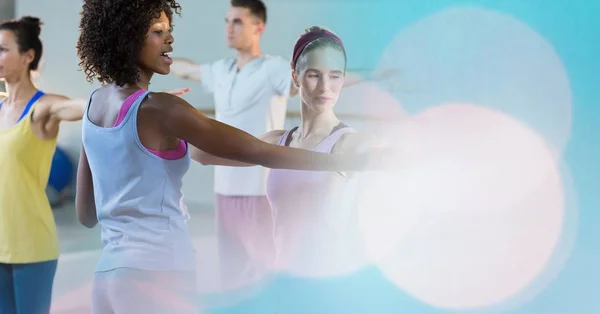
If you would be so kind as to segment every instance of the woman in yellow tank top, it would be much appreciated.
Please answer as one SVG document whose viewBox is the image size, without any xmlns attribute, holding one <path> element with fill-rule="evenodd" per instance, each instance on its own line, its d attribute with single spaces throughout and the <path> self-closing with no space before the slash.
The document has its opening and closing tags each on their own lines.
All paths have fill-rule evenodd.
<svg viewBox="0 0 600 314">
<path fill-rule="evenodd" d="M 81 120 L 86 100 L 70 100 L 65 96 L 45 94 L 35 88 L 30 77 L 30 72 L 36 70 L 42 54 L 42 46 L 39 35 L 41 29 L 39 19 L 32 17 L 25 17 L 19 20 L 8 21 L 0 24 L 0 78 L 6 83 L 6 97 L 0 101 L 0 313 L 50 313 L 52 287 L 59 253 L 57 234 L 53 215 L 45 192 L 57 139 L 60 121 Z"/>
</svg>

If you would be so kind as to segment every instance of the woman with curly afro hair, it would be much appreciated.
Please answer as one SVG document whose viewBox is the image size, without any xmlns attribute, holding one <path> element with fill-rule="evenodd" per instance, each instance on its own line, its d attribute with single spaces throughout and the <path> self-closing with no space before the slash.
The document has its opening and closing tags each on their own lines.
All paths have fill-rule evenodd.
<svg viewBox="0 0 600 314">
<path fill-rule="evenodd" d="M 76 206 L 79 222 L 90 228 L 99 223 L 102 227 L 101 234 L 104 248 L 93 279 L 93 313 L 183 313 L 194 312 L 192 305 L 195 292 L 195 255 L 187 224 L 189 214 L 183 202 L 182 179 L 188 169 L 191 159 L 205 152 L 214 156 L 264 167 L 302 170 L 347 171 L 364 169 L 369 159 L 367 154 L 327 154 L 269 144 L 240 130 L 206 117 L 183 99 L 170 94 L 149 92 L 150 80 L 155 73 L 165 75 L 170 72 L 172 45 L 172 15 L 182 9 L 175 0 L 84 0 L 80 23 L 80 35 L 77 46 L 81 66 L 90 81 L 96 79 L 105 85 L 92 93 L 85 112 L 82 126 L 83 146 L 78 168 Z"/>
</svg>

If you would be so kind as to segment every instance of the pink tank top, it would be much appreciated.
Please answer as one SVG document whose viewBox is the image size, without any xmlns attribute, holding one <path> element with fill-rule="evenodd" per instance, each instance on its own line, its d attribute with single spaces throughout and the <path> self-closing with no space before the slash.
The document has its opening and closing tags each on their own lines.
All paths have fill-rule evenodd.
<svg viewBox="0 0 600 314">
<path fill-rule="evenodd" d="M 267 195 L 272 207 L 275 225 L 274 230 L 274 235 L 277 252 L 276 267 L 283 268 L 298 268 L 293 265 L 305 265 L 310 268 L 310 264 L 322 262 L 323 255 L 316 256 L 315 251 L 321 251 L 325 252 L 336 247 L 329 248 L 336 241 L 328 242 L 328 240 L 345 236 L 345 226 L 352 225 L 353 213 L 345 212 L 339 206 L 349 180 L 340 173 L 320 171 L 302 171 L 279 169 L 271 169 L 267 181 Z M 317 152 L 330 153 L 341 137 L 347 133 L 356 132 L 347 126 L 334 131 L 312 150 Z M 287 146 L 290 135 L 295 129 L 284 133 L 278 144 L 282 146 Z"/>
</svg>

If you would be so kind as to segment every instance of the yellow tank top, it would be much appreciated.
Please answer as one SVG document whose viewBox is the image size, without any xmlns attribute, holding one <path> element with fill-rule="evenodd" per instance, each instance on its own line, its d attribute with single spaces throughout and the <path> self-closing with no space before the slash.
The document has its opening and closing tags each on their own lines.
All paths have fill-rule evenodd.
<svg viewBox="0 0 600 314">
<path fill-rule="evenodd" d="M 32 128 L 31 115 L 35 108 L 35 104 L 24 117 L 15 125 L 8 129 L 0 130 L 0 141 L 1 145 L 0 154 L 0 263 L 28 263 L 39 262 L 57 259 L 59 254 L 58 238 L 53 213 L 45 189 L 47 185 L 53 157 L 56 147 L 56 138 L 49 140 L 42 140 L 35 136 Z"/>
</svg>

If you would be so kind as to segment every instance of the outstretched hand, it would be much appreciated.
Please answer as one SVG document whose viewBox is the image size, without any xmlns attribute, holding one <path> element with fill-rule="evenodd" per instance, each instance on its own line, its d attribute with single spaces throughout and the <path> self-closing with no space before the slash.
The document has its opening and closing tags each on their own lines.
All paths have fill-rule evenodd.
<svg viewBox="0 0 600 314">
<path fill-rule="evenodd" d="M 165 92 L 172 95 L 180 97 L 181 96 L 187 93 L 192 89 L 188 87 L 185 88 L 182 88 L 166 91 Z"/>
</svg>

